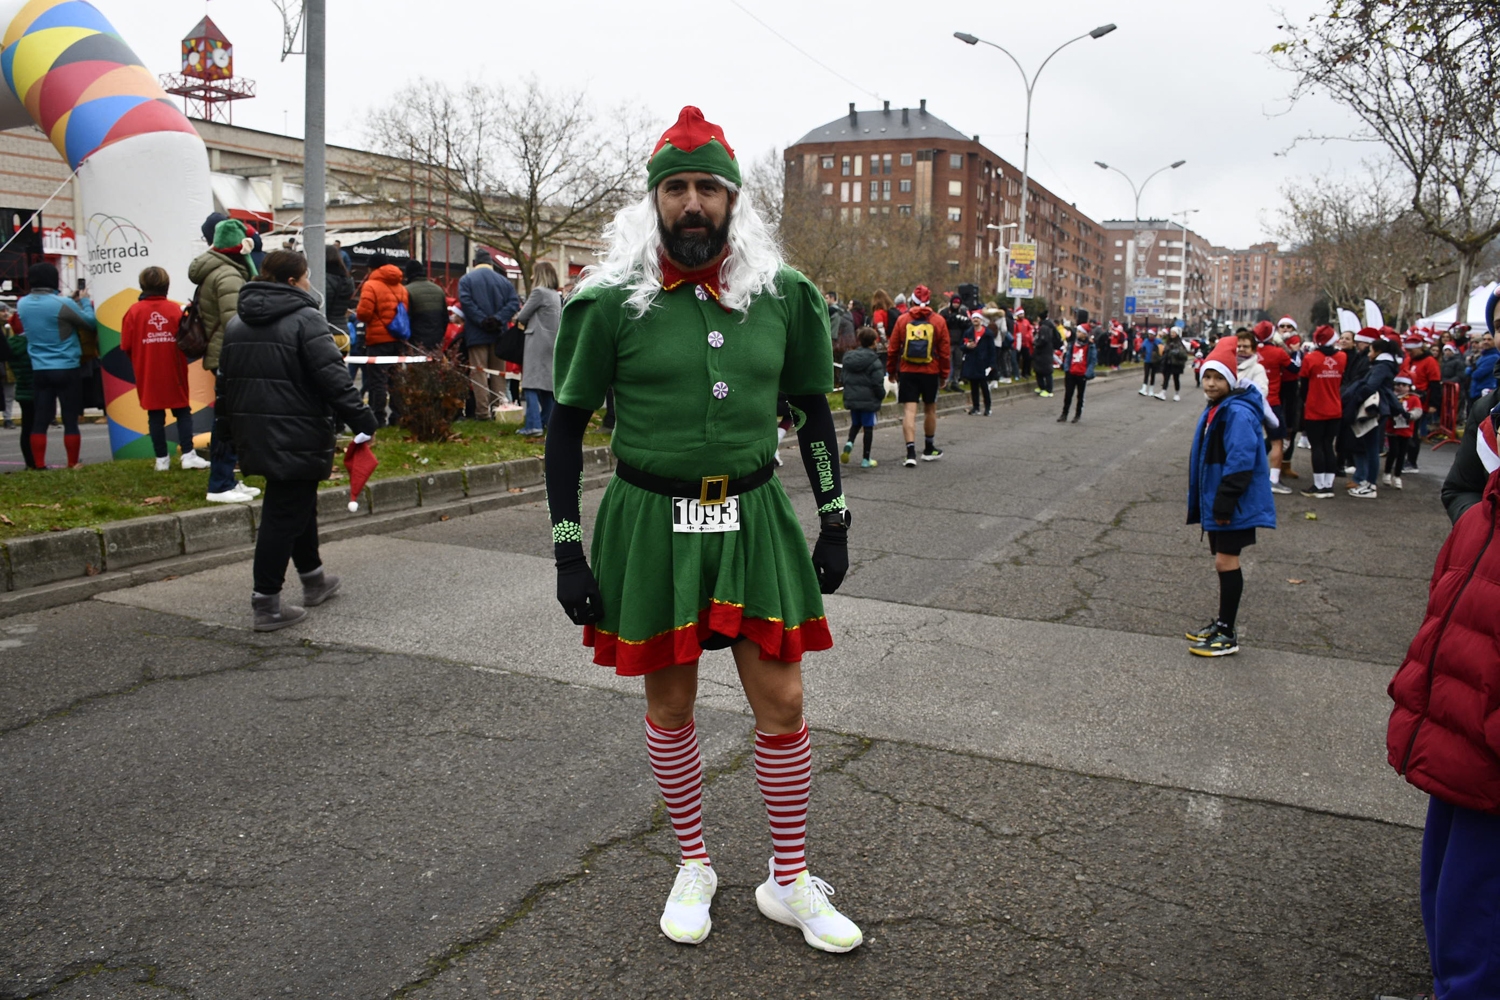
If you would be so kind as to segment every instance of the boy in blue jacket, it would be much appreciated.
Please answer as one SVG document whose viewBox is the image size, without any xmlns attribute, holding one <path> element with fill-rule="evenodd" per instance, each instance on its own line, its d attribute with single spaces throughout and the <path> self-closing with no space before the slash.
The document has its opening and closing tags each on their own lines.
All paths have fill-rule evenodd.
<svg viewBox="0 0 1500 1000">
<path fill-rule="evenodd" d="M 1192 655 L 1223 656 L 1237 653 L 1236 619 L 1243 590 L 1240 556 L 1244 548 L 1256 542 L 1256 527 L 1276 528 L 1276 520 L 1262 426 L 1262 398 L 1254 384 L 1239 385 L 1233 338 L 1222 337 L 1202 366 L 1202 387 L 1208 402 L 1195 433 L 1190 457 L 1187 524 L 1200 523 L 1208 538 L 1220 584 L 1220 608 L 1217 618 L 1202 629 L 1187 634 Z"/>
</svg>

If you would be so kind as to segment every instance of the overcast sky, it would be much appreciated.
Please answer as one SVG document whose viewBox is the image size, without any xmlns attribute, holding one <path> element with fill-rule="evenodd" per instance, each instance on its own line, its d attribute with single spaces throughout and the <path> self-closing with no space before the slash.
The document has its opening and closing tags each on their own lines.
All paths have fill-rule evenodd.
<svg viewBox="0 0 1500 1000">
<path fill-rule="evenodd" d="M 1019 72 L 1001 52 L 952 39 L 959 29 L 1008 47 L 1031 73 L 1054 47 L 1107 21 L 1119 24 L 1117 32 L 1071 45 L 1048 65 L 1034 90 L 1031 167 L 1035 178 L 1097 220 L 1132 216 L 1132 196 L 1124 178 L 1093 165 L 1101 159 L 1140 179 L 1177 158 L 1189 162 L 1152 180 L 1140 203 L 1143 218 L 1197 208 L 1191 227 L 1221 245 L 1241 247 L 1271 236 L 1281 186 L 1290 178 L 1328 172 L 1355 172 L 1377 149 L 1354 143 L 1305 143 L 1278 157 L 1298 134 L 1350 135 L 1355 123 L 1343 110 L 1321 99 L 1287 110 L 1290 79 L 1267 61 L 1282 9 L 1301 19 L 1323 6 L 1319 0 L 1141 0 L 1037 2 L 865 0 L 853 4 L 806 0 L 648 0 L 521 4 L 467 0 L 329 0 L 329 141 L 360 146 L 363 116 L 412 77 L 424 75 L 456 83 L 475 77 L 503 81 L 535 74 L 547 87 L 586 87 L 599 107 L 637 103 L 669 125 L 682 104 L 696 104 L 724 130 L 743 162 L 790 143 L 856 104 L 862 109 L 911 106 L 926 97 L 930 111 L 1019 165 L 1026 97 Z M 280 16 L 271 0 L 95 0 L 154 72 L 176 71 L 179 40 L 206 11 L 234 43 L 237 73 L 257 81 L 260 97 L 238 104 L 234 122 L 249 127 L 302 135 L 302 60 L 280 61 Z M 750 16 L 741 7 L 818 60 L 807 57 Z"/>
</svg>

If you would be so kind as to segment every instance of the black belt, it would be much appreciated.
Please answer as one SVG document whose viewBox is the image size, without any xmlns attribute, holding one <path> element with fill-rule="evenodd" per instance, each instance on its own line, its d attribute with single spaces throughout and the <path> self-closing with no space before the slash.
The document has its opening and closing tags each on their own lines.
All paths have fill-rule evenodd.
<svg viewBox="0 0 1500 1000">
<path fill-rule="evenodd" d="M 623 481 L 647 491 L 670 497 L 697 497 L 702 505 L 712 506 L 724 504 L 728 497 L 748 492 L 768 482 L 773 477 L 776 467 L 774 462 L 745 476 L 734 478 L 726 476 L 706 476 L 699 480 L 677 480 L 655 475 L 617 460 L 614 472 Z"/>
</svg>

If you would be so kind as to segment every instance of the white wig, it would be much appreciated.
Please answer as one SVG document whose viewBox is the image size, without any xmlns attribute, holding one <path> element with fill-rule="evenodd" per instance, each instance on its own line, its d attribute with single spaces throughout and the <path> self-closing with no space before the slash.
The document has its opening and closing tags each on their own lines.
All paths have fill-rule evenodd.
<svg viewBox="0 0 1500 1000">
<path fill-rule="evenodd" d="M 583 274 L 580 286 L 620 286 L 631 292 L 625 306 L 638 319 L 650 309 L 661 290 L 663 278 L 660 262 L 663 245 L 659 230 L 655 189 L 639 201 L 622 209 L 603 230 L 608 246 L 600 262 L 590 265 Z M 731 212 L 727 238 L 729 253 L 719 271 L 724 306 L 744 314 L 755 297 L 765 291 L 776 295 L 775 278 L 784 261 L 779 243 L 747 198 L 737 197 Z M 732 193 L 739 195 L 739 186 L 719 175 L 714 177 Z"/>
</svg>

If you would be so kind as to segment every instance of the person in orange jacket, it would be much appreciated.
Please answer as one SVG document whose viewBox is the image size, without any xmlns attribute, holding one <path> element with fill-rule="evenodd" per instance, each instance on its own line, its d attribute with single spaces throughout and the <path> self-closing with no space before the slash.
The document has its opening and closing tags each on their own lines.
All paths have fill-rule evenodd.
<svg viewBox="0 0 1500 1000">
<path fill-rule="evenodd" d="M 402 270 L 384 256 L 376 256 L 371 263 L 371 270 L 362 287 L 356 313 L 359 320 L 365 324 L 365 341 L 368 355 L 372 357 L 394 357 L 405 353 L 406 341 L 393 335 L 389 328 L 396 316 L 398 304 L 410 307 Z M 390 364 L 371 363 L 365 366 L 362 381 L 368 392 L 368 403 L 376 418 L 378 426 L 387 426 L 388 385 L 392 368 Z M 395 423 L 398 414 L 399 400 L 391 398 L 391 423 Z"/>
</svg>

